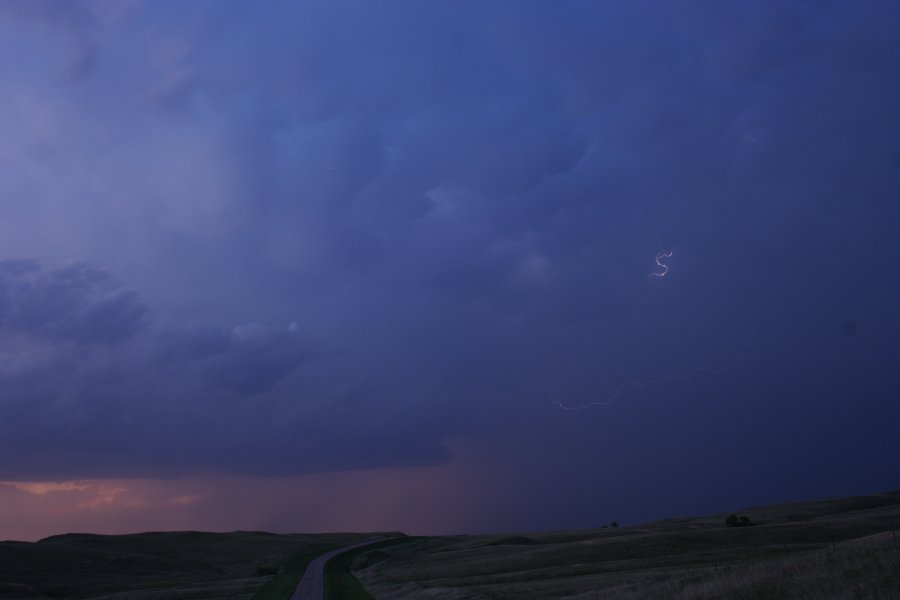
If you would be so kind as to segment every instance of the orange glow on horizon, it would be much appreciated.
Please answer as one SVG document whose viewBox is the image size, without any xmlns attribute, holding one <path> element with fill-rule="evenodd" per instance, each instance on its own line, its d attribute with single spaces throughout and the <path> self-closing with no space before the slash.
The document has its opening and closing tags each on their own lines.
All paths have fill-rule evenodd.
<svg viewBox="0 0 900 600">
<path fill-rule="evenodd" d="M 486 485 L 471 473 L 468 464 L 484 461 L 455 444 L 454 459 L 448 463 L 424 467 L 389 468 L 279 477 L 221 476 L 191 476 L 169 479 L 134 479 L 47 481 L 0 481 L 0 539 L 33 541 L 53 535 L 72 532 L 115 534 L 165 530 L 199 530 L 212 531 L 263 530 L 275 532 L 402 531 L 409 533 L 436 533 L 457 531 L 472 512 L 473 505 L 485 503 Z"/>
</svg>

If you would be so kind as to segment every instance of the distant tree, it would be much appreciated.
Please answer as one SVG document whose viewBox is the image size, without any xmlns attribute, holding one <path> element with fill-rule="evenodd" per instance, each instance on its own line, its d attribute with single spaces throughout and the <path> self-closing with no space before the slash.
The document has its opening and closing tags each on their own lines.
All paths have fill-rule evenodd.
<svg viewBox="0 0 900 600">
<path fill-rule="evenodd" d="M 619 525 L 617 521 L 612 521 L 608 527 L 617 528 L 619 527 Z"/>
<path fill-rule="evenodd" d="M 745 516 L 740 516 L 736 514 L 730 514 L 725 520 L 726 526 L 731 527 L 742 527 L 751 526 L 752 522 L 749 517 Z"/>
</svg>

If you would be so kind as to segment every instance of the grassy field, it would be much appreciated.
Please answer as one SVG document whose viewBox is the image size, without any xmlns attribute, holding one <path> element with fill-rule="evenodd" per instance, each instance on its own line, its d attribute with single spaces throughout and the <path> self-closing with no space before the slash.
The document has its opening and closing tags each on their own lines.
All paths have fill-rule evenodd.
<svg viewBox="0 0 900 600">
<path fill-rule="evenodd" d="M 894 528 L 900 523 L 900 491 L 880 495 L 769 506 L 736 511 L 752 521 L 753 526 L 725 527 L 725 515 L 667 520 L 642 526 L 559 532 L 481 536 L 419 537 L 390 540 L 339 556 L 327 565 L 326 583 L 332 600 L 471 599 L 607 599 L 662 598 L 747 600 L 754 599 L 900 599 L 900 548 Z M 55 536 L 35 543 L 0 542 L 0 599 L 60 598 L 118 600 L 287 600 L 310 560 L 323 552 L 369 539 L 369 534 L 281 535 L 256 532 L 227 533 L 167 532 L 116 536 L 77 534 Z"/>
<path fill-rule="evenodd" d="M 282 535 L 256 532 L 216 533 L 182 532 L 165 532 L 115 536 L 73 534 L 51 537 L 35 543 L 0 542 L 0 599 L 58 598 L 120 600 L 196 600 L 223 599 L 246 600 L 282 600 L 288 597 L 310 559 L 329 550 L 361 541 L 372 534 Z"/>
<path fill-rule="evenodd" d="M 725 527 L 726 515 L 672 520 L 635 527 L 519 535 L 416 538 L 405 544 L 363 553 L 354 558 L 353 571 L 371 595 L 380 600 L 423 598 L 461 599 L 630 598 L 742 599 L 889 599 L 900 598 L 900 550 L 891 528 L 900 522 L 900 491 L 874 496 L 771 506 L 739 511 L 755 524 L 748 527 Z"/>
</svg>

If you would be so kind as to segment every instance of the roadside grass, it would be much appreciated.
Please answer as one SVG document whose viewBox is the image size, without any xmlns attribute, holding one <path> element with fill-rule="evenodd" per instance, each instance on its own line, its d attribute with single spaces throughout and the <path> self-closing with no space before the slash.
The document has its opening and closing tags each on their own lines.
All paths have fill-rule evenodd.
<svg viewBox="0 0 900 600">
<path fill-rule="evenodd" d="M 313 549 L 307 548 L 291 557 L 282 567 L 277 574 L 273 577 L 253 596 L 251 600 L 288 600 L 295 590 L 309 563 L 328 549 L 317 548 Z"/>
<path fill-rule="evenodd" d="M 369 594 L 351 571 L 352 562 L 356 557 L 353 553 L 349 553 L 337 556 L 329 562 L 326 568 L 325 583 L 327 600 L 374 600 L 374 597 Z"/>
<path fill-rule="evenodd" d="M 366 566 L 370 566 L 388 557 L 381 549 L 400 544 L 409 542 L 410 538 L 403 537 L 387 540 L 341 554 L 329 561 L 325 569 L 325 587 L 327 600 L 374 600 L 373 596 L 369 594 L 353 573 L 353 568 L 361 563 Z"/>
</svg>

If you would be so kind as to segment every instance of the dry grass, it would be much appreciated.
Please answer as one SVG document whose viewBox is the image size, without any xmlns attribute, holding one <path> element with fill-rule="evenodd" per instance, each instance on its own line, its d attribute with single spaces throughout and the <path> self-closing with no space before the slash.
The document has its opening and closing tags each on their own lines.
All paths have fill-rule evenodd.
<svg viewBox="0 0 900 600">
<path fill-rule="evenodd" d="M 511 536 L 424 538 L 380 552 L 375 561 L 360 557 L 353 572 L 378 600 L 417 598 L 478 599 L 620 598 L 753 599 L 817 599 L 821 598 L 900 599 L 900 549 L 896 548 L 890 531 L 893 523 L 900 523 L 900 492 L 876 496 L 775 506 L 741 511 L 760 525 L 743 528 L 724 528 L 724 515 L 665 521 L 641 527 Z"/>
<path fill-rule="evenodd" d="M 894 548 L 890 533 L 869 537 L 861 543 L 803 555 L 715 569 L 685 570 L 663 574 L 644 581 L 636 581 L 602 592 L 604 599 L 663 598 L 682 598 L 688 600 L 752 600 L 756 599 L 787 600 L 818 600 L 824 598 L 839 600 L 889 599 L 900 598 L 900 558 Z M 600 598 L 601 592 L 593 591 L 571 596 L 580 600 Z"/>
</svg>

